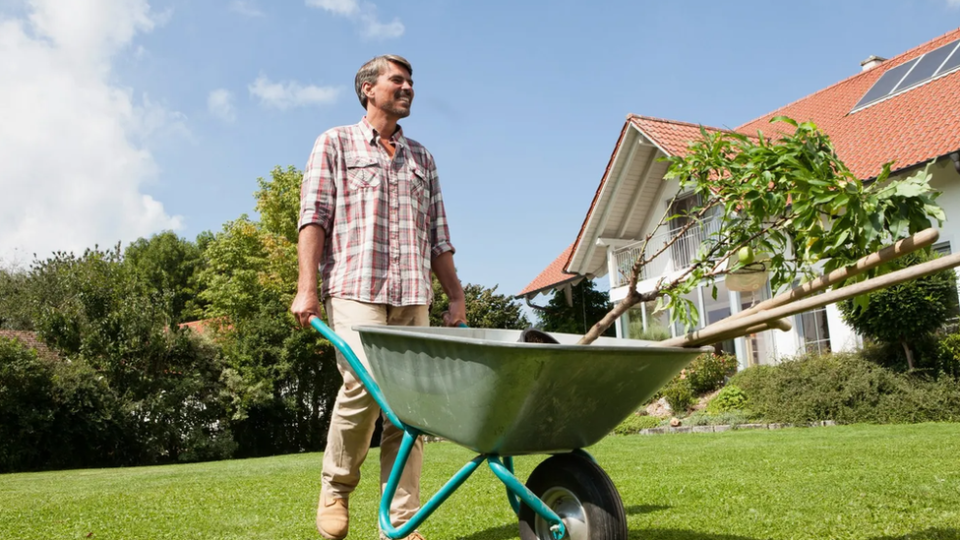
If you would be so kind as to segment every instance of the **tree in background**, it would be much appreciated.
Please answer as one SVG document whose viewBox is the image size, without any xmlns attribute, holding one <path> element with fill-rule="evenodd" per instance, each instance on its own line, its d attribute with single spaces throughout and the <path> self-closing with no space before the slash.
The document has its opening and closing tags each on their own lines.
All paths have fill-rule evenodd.
<svg viewBox="0 0 960 540">
<path fill-rule="evenodd" d="M 524 329 L 530 326 L 529 322 L 523 314 L 519 303 L 508 296 L 496 293 L 497 287 L 488 288 L 475 284 L 467 284 L 463 286 L 464 292 L 468 326 L 476 328 L 515 329 Z M 448 309 L 449 300 L 443 291 L 438 279 L 434 276 L 432 281 L 434 300 L 430 308 L 430 326 L 443 326 L 442 313 Z"/>
<path fill-rule="evenodd" d="M 275 167 L 269 179 L 258 178 L 259 189 L 255 194 L 261 221 L 253 221 L 245 215 L 228 223 L 206 243 L 205 256 L 207 264 L 200 276 L 206 318 L 217 323 L 217 342 L 222 348 L 226 368 L 223 376 L 231 400 L 233 432 L 239 445 L 238 457 L 302 451 L 318 451 L 324 448 L 329 415 L 340 381 L 333 346 L 314 332 L 300 329 L 288 310 L 296 291 L 299 190 L 302 173 L 294 168 Z"/>
<path fill-rule="evenodd" d="M 548 305 L 537 313 L 540 327 L 543 331 L 576 334 L 584 334 L 599 321 L 604 317 L 611 307 L 606 294 L 595 289 L 595 283 L 591 280 L 583 280 L 576 285 L 571 286 L 572 306 L 568 305 L 565 293 L 561 290 L 555 291 Z M 601 335 L 610 336 L 615 336 L 615 328 L 611 326 Z"/>
<path fill-rule="evenodd" d="M 90 403 L 104 403 L 103 415 L 118 420 L 127 436 L 123 445 L 93 461 L 98 464 L 152 463 L 227 457 L 233 452 L 230 434 L 219 421 L 225 413 L 221 396 L 219 359 L 215 350 L 176 327 L 170 328 L 164 306 L 123 262 L 119 245 L 109 250 L 89 249 L 82 256 L 60 253 L 32 265 L 24 295 L 31 311 L 31 318 L 41 340 L 58 354 L 64 365 L 57 364 L 53 393 L 67 395 L 58 403 L 74 411 L 91 409 Z M 88 453 L 83 449 L 104 444 L 95 436 L 102 431 L 79 429 L 77 422 L 52 423 L 46 440 L 60 452 L 79 457 Z M 93 397 L 72 399 L 79 394 Z"/>
<path fill-rule="evenodd" d="M 842 301 L 839 305 L 844 321 L 861 334 L 881 342 L 899 345 L 903 349 L 910 371 L 918 367 L 914 352 L 915 344 L 942 326 L 957 309 L 956 275 L 953 270 L 945 270 L 934 274 L 909 281 L 867 294 L 866 302 Z M 937 258 L 929 249 L 905 255 L 892 262 L 892 269 L 901 269 Z"/>
<path fill-rule="evenodd" d="M 203 263 L 203 256 L 198 244 L 179 238 L 176 234 L 166 230 L 147 239 L 141 238 L 130 244 L 124 251 L 124 262 L 130 269 L 135 279 L 143 285 L 146 291 L 162 303 L 171 325 L 196 319 L 202 312 L 203 305 L 198 303 L 198 272 Z"/>
<path fill-rule="evenodd" d="M 33 326 L 29 304 L 26 294 L 30 284 L 28 272 L 18 268 L 0 268 L 0 329 L 13 330 L 32 330 Z"/>
</svg>

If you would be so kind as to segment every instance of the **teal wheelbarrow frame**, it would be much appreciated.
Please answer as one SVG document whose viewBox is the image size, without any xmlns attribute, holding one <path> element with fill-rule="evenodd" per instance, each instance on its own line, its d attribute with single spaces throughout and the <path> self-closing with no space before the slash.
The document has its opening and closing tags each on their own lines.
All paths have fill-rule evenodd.
<svg viewBox="0 0 960 540">
<path fill-rule="evenodd" d="M 405 433 L 379 506 L 379 527 L 392 540 L 409 536 L 485 462 L 505 487 L 508 501 L 520 520 L 521 537 L 525 540 L 588 540 L 627 540 L 624 508 L 614 484 L 589 454 L 582 449 L 599 441 L 703 350 L 697 349 L 663 348 L 645 341 L 602 339 L 592 346 L 577 346 L 573 335 L 552 334 L 559 344 L 517 343 L 520 332 L 482 329 L 367 326 L 356 327 L 379 384 L 345 341 L 316 316 L 309 323 L 339 350 L 390 422 Z M 477 456 L 460 469 L 409 521 L 395 528 L 388 515 L 402 473 L 417 438 L 424 433 L 438 436 L 479 452 Z M 525 485 L 514 474 L 513 455 L 554 454 L 536 467 Z M 388 395 L 399 408 L 390 407 Z"/>
</svg>

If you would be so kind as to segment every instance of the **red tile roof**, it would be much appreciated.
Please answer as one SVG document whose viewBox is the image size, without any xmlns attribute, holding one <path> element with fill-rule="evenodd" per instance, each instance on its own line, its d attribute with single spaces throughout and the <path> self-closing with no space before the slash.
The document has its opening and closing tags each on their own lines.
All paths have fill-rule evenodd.
<svg viewBox="0 0 960 540">
<path fill-rule="evenodd" d="M 874 68 L 855 75 L 741 126 L 736 130 L 742 133 L 755 135 L 757 131 L 772 132 L 775 128 L 767 120 L 778 115 L 788 116 L 798 121 L 812 121 L 831 138 L 840 157 L 859 179 L 875 178 L 884 163 L 895 160 L 894 170 L 906 168 L 960 149 L 960 71 L 956 71 L 852 113 L 853 108 L 885 71 L 959 38 L 959 28 L 887 61 Z"/>
<path fill-rule="evenodd" d="M 0 338 L 8 339 L 18 341 L 29 349 L 35 350 L 40 358 L 52 360 L 59 358 L 56 352 L 45 345 L 39 338 L 36 332 L 28 331 L 6 330 L 0 330 Z"/>
<path fill-rule="evenodd" d="M 782 115 L 801 121 L 812 121 L 831 138 L 840 157 L 857 177 L 866 180 L 876 176 L 885 162 L 894 161 L 893 170 L 903 169 L 955 151 L 960 150 L 960 69 L 851 114 L 856 104 L 885 71 L 959 38 L 959 28 L 831 86 L 742 125 L 735 131 L 753 137 L 760 131 L 773 134 L 779 126 L 768 123 L 770 118 Z M 700 138 L 700 125 L 691 123 L 628 114 L 627 119 L 582 226 L 576 241 L 527 287 L 518 296 L 546 289 L 572 279 L 574 275 L 564 271 L 593 211 L 630 124 L 635 126 L 665 152 L 671 155 L 685 154 L 689 142 Z M 722 131 L 716 128 L 704 127 L 709 132 Z"/>
<path fill-rule="evenodd" d="M 544 291 L 580 277 L 576 274 L 565 273 L 564 269 L 576 243 L 572 244 L 559 256 L 539 275 L 516 296 L 521 297 L 534 292 Z"/>
<path fill-rule="evenodd" d="M 701 138 L 701 125 L 697 124 L 637 115 L 629 115 L 627 121 L 634 124 L 643 134 L 649 138 L 666 153 L 670 155 L 684 155 L 690 142 Z M 709 133 L 720 131 L 727 132 L 730 131 L 704 126 L 702 127 Z"/>
</svg>

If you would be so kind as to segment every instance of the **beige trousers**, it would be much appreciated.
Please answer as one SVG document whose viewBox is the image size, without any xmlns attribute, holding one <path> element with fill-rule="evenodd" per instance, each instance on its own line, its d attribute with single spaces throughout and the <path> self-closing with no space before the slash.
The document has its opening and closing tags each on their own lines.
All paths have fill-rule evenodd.
<svg viewBox="0 0 960 540">
<path fill-rule="evenodd" d="M 368 452 L 377 417 L 382 414 L 380 408 L 355 375 L 343 356 L 337 351 L 338 369 L 344 378 L 336 399 L 330 423 L 322 470 L 322 494 L 328 498 L 347 498 L 359 483 L 361 466 Z M 325 305 L 329 325 L 352 349 L 369 373 L 370 368 L 358 333 L 350 329 L 356 325 L 429 326 L 429 310 L 425 305 L 400 307 L 365 303 L 337 298 L 328 298 Z M 419 486 L 422 463 L 422 440 L 418 439 L 409 456 L 391 507 L 391 521 L 395 527 L 408 521 L 420 507 Z M 404 433 L 384 417 L 380 448 L 380 471 L 381 493 L 384 491 Z"/>
</svg>

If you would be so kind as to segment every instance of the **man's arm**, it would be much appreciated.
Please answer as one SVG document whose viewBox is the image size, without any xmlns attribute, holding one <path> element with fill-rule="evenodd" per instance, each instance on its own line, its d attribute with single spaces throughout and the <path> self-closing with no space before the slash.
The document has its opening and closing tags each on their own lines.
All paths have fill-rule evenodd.
<svg viewBox="0 0 960 540">
<path fill-rule="evenodd" d="M 463 290 L 455 269 L 452 252 L 447 251 L 431 259 L 431 267 L 449 300 L 449 311 L 444 317 L 444 323 L 450 326 L 454 326 L 458 323 L 467 323 L 465 308 L 465 299 Z"/>
<path fill-rule="evenodd" d="M 320 260 L 323 253 L 325 242 L 325 230 L 317 224 L 307 224 L 299 231 L 298 242 L 298 254 L 299 272 L 296 296 L 291 307 L 291 311 L 303 327 L 309 326 L 309 320 L 311 316 L 320 316 L 320 308 L 317 287 L 317 276 Z"/>
<path fill-rule="evenodd" d="M 318 137 L 307 163 L 301 185 L 301 202 L 298 223 L 298 255 L 299 273 L 297 285 L 297 293 L 290 309 L 302 326 L 307 327 L 311 316 L 320 316 L 320 309 L 317 287 L 318 268 L 324 252 L 326 232 L 332 225 L 336 194 L 335 167 L 336 151 L 333 140 L 327 132 Z"/>
</svg>

